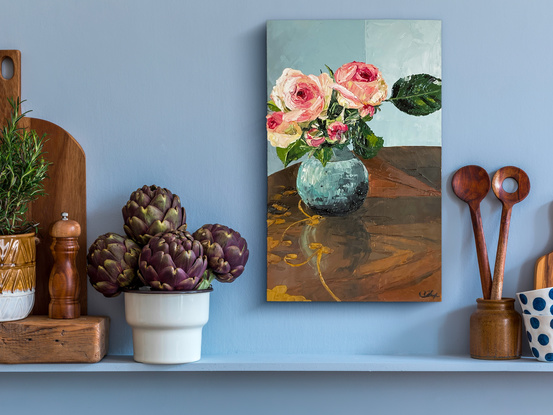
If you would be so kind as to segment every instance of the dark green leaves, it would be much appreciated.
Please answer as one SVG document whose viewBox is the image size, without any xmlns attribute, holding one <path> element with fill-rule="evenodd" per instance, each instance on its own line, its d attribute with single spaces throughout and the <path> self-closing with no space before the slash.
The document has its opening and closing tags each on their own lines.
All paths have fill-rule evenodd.
<svg viewBox="0 0 553 415">
<path fill-rule="evenodd" d="M 303 140 L 299 139 L 285 148 L 281 148 L 277 147 L 276 150 L 278 156 L 286 168 L 292 161 L 298 160 L 306 154 L 312 151 L 312 156 L 321 162 L 324 167 L 333 155 L 333 147 L 343 147 L 341 146 L 331 146 L 325 143 L 319 147 L 315 148 L 306 144 Z"/>
<path fill-rule="evenodd" d="M 441 109 L 441 80 L 430 75 L 426 74 L 418 74 L 405 77 L 398 80 L 392 87 L 392 93 L 389 101 L 393 103 L 398 109 L 410 115 L 419 116 L 423 116 L 428 115 L 440 109 Z"/>
<path fill-rule="evenodd" d="M 316 149 L 314 153 L 314 157 L 319 160 L 322 164 L 324 166 L 329 162 L 333 155 L 333 148 L 328 146 L 323 146 Z"/>
<path fill-rule="evenodd" d="M 332 93 L 331 98 L 329 103 L 329 107 L 327 112 L 327 116 L 330 120 L 338 118 L 344 109 L 343 106 L 339 105 L 337 98 L 337 94 L 338 94 L 336 90 L 335 89 Z"/>
<path fill-rule="evenodd" d="M 357 123 L 360 119 L 359 111 L 356 109 L 346 109 L 344 112 L 344 123 L 348 125 Z"/>
<path fill-rule="evenodd" d="M 353 137 L 354 152 L 361 157 L 365 159 L 369 159 L 375 157 L 380 149 L 383 147 L 384 141 L 382 137 L 376 136 L 367 124 L 362 122 L 358 124 L 358 129 L 357 133 Z"/>
<path fill-rule="evenodd" d="M 307 153 L 313 149 L 313 147 L 309 146 L 302 140 L 298 139 L 287 147 L 283 148 L 277 147 L 276 151 L 279 158 L 282 162 L 285 168 L 291 162 L 299 159 Z"/>
<path fill-rule="evenodd" d="M 18 97 L 17 101 L 8 100 L 13 109 L 11 117 L 0 131 L 0 235 L 24 233 L 32 229 L 33 224 L 26 220 L 26 215 L 28 204 L 44 193 L 43 181 L 47 176 L 48 167 L 50 163 L 45 160 L 43 150 L 44 137 L 39 137 L 34 130 L 28 131 L 17 125 L 24 115 L 20 113 L 20 102 Z"/>
<path fill-rule="evenodd" d="M 350 115 L 352 119 L 350 121 L 348 134 L 353 144 L 354 152 L 362 158 L 367 159 L 374 157 L 383 146 L 384 142 L 382 138 L 375 135 L 369 126 L 365 122 L 361 121 L 358 114 L 354 116 L 357 111 L 353 110 Z M 345 143 L 332 145 L 325 143 L 318 147 L 314 147 L 310 146 L 301 138 L 292 143 L 286 148 L 277 147 L 276 152 L 284 167 L 288 166 L 291 162 L 298 160 L 308 153 L 311 153 L 310 156 L 315 157 L 324 166 L 330 161 L 333 155 L 334 148 L 340 149 L 346 147 L 349 140 Z"/>
</svg>

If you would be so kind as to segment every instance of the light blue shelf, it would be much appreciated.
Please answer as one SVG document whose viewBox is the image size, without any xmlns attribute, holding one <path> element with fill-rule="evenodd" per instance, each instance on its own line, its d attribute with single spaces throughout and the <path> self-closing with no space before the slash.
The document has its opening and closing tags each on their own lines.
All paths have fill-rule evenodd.
<svg viewBox="0 0 553 415">
<path fill-rule="evenodd" d="M 553 372 L 553 364 L 539 362 L 535 358 L 525 357 L 517 360 L 499 361 L 478 360 L 465 356 L 418 356 L 342 355 L 218 355 L 203 357 L 199 362 L 177 365 L 148 365 L 134 362 L 131 356 L 107 356 L 101 362 L 93 364 L 22 364 L 14 365 L 0 364 L 0 372 L 158 372 L 325 372 Z"/>
</svg>

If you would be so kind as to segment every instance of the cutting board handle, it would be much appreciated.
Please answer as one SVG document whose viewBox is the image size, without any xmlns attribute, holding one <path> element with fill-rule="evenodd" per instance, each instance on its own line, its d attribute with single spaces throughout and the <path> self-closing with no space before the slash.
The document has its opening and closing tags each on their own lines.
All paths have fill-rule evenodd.
<svg viewBox="0 0 553 415">
<path fill-rule="evenodd" d="M 21 54 L 19 50 L 0 50 L 0 97 L 8 97 L 12 99 L 21 98 Z M 9 119 L 11 112 L 11 107 L 6 98 L 0 101 L 0 123 L 3 125 L 6 119 Z M 13 64 L 13 76 L 9 79 L 4 78 L 1 68 L 5 59 L 10 59 Z"/>
</svg>

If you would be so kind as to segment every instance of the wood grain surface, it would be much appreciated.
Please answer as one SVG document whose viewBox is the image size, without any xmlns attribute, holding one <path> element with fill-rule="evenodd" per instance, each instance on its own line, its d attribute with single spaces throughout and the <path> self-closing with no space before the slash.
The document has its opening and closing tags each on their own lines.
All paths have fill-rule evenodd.
<svg viewBox="0 0 553 415">
<path fill-rule="evenodd" d="M 451 186 L 455 195 L 469 206 L 471 220 L 478 261 L 478 268 L 480 272 L 480 280 L 482 287 L 482 295 L 484 299 L 489 299 L 491 295 L 492 283 L 492 278 L 488 256 L 488 250 L 486 246 L 486 240 L 482 223 L 482 216 L 480 212 L 480 203 L 490 191 L 491 184 L 490 177 L 487 171 L 479 166 L 471 165 L 462 167 L 456 171 L 451 180 Z"/>
<path fill-rule="evenodd" d="M 500 300 L 502 296 L 503 282 L 510 223 L 512 209 L 514 205 L 520 202 L 526 198 L 530 191 L 530 182 L 528 176 L 522 169 L 512 166 L 507 166 L 496 171 L 492 180 L 492 189 L 497 198 L 500 200 L 503 206 L 500 224 L 500 230 L 494 270 L 491 294 L 490 300 Z M 503 187 L 503 182 L 509 178 L 515 180 L 518 185 L 516 190 L 512 192 L 507 192 Z"/>
<path fill-rule="evenodd" d="M 30 206 L 30 216 L 36 221 L 40 223 L 39 234 L 41 241 L 37 247 L 37 294 L 33 314 L 48 314 L 48 308 L 50 300 L 49 289 L 49 279 L 54 260 L 50 248 L 53 241 L 49 233 L 50 226 L 61 218 L 61 212 L 67 212 L 70 218 L 79 223 L 81 228 L 81 233 L 78 239 L 79 250 L 76 259 L 76 264 L 80 286 L 80 291 L 79 295 L 81 314 L 87 315 L 87 303 L 86 252 L 87 245 L 86 234 L 86 165 L 84 151 L 74 138 L 64 130 L 48 121 L 32 118 L 30 127 L 41 134 L 45 134 L 49 139 L 45 144 L 46 158 L 53 163 L 49 170 L 49 177 L 45 182 L 47 196 L 40 198 Z"/>
<path fill-rule="evenodd" d="M 486 170 L 479 166 L 473 165 L 469 165 L 461 168 L 455 173 L 452 179 L 452 187 L 455 195 L 468 204 L 472 223 L 481 281 L 482 290 L 484 299 L 489 299 L 491 295 L 492 280 L 487 249 L 483 227 L 480 206 L 481 202 L 489 192 L 491 185 L 489 175 Z"/>
<path fill-rule="evenodd" d="M 16 50 L 0 50 L 0 98 L 2 102 L 0 102 L 0 122 L 4 125 L 5 121 L 10 119 L 11 113 L 11 107 L 8 102 L 7 98 L 13 99 L 21 96 L 21 73 L 20 69 L 21 55 L 20 51 Z M 13 77 L 9 79 L 3 78 L 1 67 L 2 63 L 5 59 L 13 61 L 14 70 Z"/>
<path fill-rule="evenodd" d="M 7 363 L 11 364 L 22 363 L 94 363 L 100 361 L 106 354 L 108 349 L 109 327 L 109 321 L 108 317 L 88 316 L 70 320 L 49 319 L 45 316 L 31 316 L 23 320 L 0 323 L 0 363 Z"/>
<path fill-rule="evenodd" d="M 80 317 L 80 305 L 79 301 L 80 289 L 80 283 L 76 266 L 76 258 L 79 246 L 77 240 L 81 233 L 81 229 L 79 223 L 64 216 L 64 218 L 54 223 L 50 228 L 50 235 L 53 239 L 51 249 L 54 262 L 49 281 L 49 292 L 51 297 L 48 316 L 51 318 L 66 319 L 71 319 Z"/>
<path fill-rule="evenodd" d="M 541 257 L 537 260 L 535 265 L 534 284 L 534 289 L 540 289 L 544 288 L 553 287 L 553 252 L 548 254 Z"/>
<path fill-rule="evenodd" d="M 51 224 L 61 218 L 61 212 L 68 212 L 70 217 L 81 225 L 82 232 L 78 240 L 80 248 L 76 261 L 81 289 L 79 298 L 82 314 L 87 314 L 86 253 L 86 168 L 84 151 L 76 140 L 66 131 L 60 127 L 48 121 L 27 117 L 23 121 L 22 127 L 35 130 L 39 136 L 46 135 L 46 141 L 44 145 L 45 158 L 52 163 L 48 173 L 49 178 L 45 180 L 45 189 L 48 195 L 40 198 L 30 206 L 28 216 L 32 220 L 39 223 L 39 237 L 41 241 L 37 246 L 37 278 L 35 304 L 32 314 L 39 315 L 48 314 L 48 307 L 50 300 L 48 285 L 53 262 L 50 247 L 52 241 L 48 231 Z M 0 75 L 0 113 L 3 121 L 10 114 L 11 108 L 8 102 L 8 98 L 16 99 L 21 96 L 21 52 L 12 50 L 0 50 L 0 64 L 4 58 L 9 57 L 14 62 L 14 76 L 10 79 L 5 79 Z M 25 104 L 32 108 L 32 95 Z"/>
<path fill-rule="evenodd" d="M 305 206 L 300 209 L 300 199 L 295 188 L 298 165 L 292 165 L 269 176 L 268 181 L 267 295 L 269 301 L 441 301 L 441 149 L 437 147 L 384 147 L 375 158 L 363 161 L 369 173 L 369 193 L 362 207 L 346 217 L 316 217 Z"/>
</svg>

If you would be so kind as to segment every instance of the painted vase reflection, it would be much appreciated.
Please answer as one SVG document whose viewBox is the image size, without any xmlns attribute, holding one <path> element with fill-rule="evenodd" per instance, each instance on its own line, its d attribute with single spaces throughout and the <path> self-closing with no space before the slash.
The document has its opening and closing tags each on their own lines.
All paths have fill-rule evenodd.
<svg viewBox="0 0 553 415">
<path fill-rule="evenodd" d="M 357 210 L 362 206 L 367 195 L 369 186 L 368 173 L 363 163 L 348 149 L 334 149 L 334 155 L 324 167 L 321 162 L 312 156 L 301 163 L 298 171 L 296 184 L 298 193 L 303 201 L 314 213 L 324 216 L 344 216 Z"/>
</svg>

